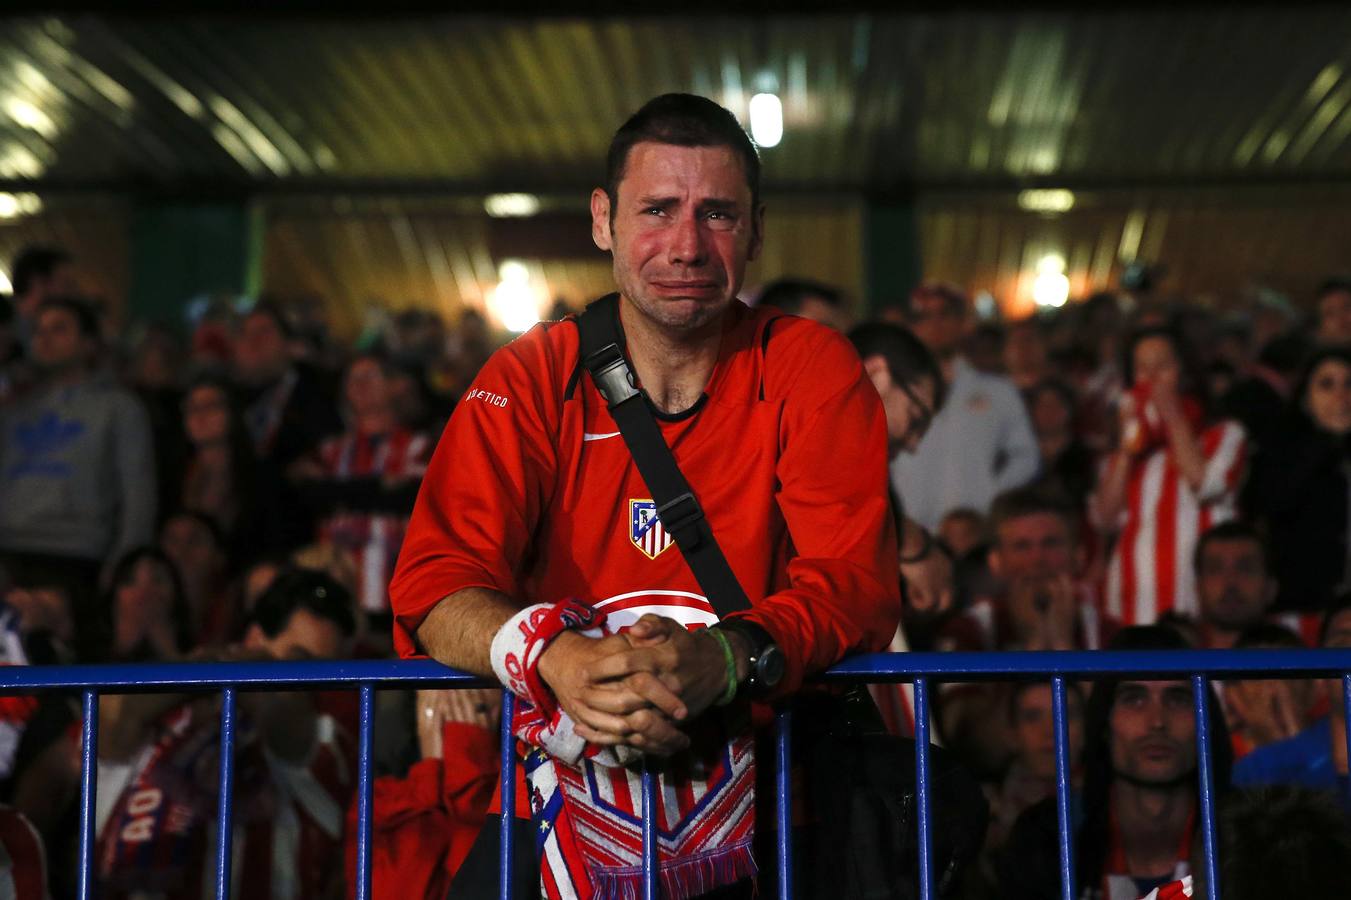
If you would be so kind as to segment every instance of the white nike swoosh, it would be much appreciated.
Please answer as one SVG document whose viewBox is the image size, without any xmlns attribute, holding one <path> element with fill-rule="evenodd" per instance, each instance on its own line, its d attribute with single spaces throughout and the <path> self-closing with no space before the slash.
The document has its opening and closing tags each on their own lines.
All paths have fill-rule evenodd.
<svg viewBox="0 0 1351 900">
<path fill-rule="evenodd" d="M 620 432 L 604 433 L 584 433 L 583 438 L 584 442 L 602 440 L 620 435 Z"/>
</svg>

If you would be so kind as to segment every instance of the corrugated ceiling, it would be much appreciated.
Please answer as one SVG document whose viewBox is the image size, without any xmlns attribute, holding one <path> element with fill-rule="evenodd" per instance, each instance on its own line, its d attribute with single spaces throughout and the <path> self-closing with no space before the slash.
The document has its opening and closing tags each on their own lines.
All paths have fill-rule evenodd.
<svg viewBox="0 0 1351 900">
<path fill-rule="evenodd" d="M 1013 180 L 1125 181 L 1351 175 L 1351 8 L 1323 10 L 1224 9 L 1103 13 L 987 13 L 735 18 L 586 19 L 394 18 L 388 20 L 106 19 L 95 16 L 11 20 L 0 36 L 0 177 L 35 178 L 70 184 L 124 184 L 432 181 L 473 189 L 494 186 L 573 187 L 593 182 L 609 135 L 626 114 L 658 92 L 686 89 L 715 97 L 744 117 L 749 95 L 766 87 L 782 94 L 786 121 L 785 141 L 765 154 L 767 177 L 773 185 L 814 189 L 1006 182 Z"/>
<path fill-rule="evenodd" d="M 1351 183 L 1351 7 L 1328 9 L 1190 9 L 1117 12 L 978 12 L 741 17 L 469 18 L 397 15 L 384 19 L 64 16 L 9 19 L 0 31 L 0 182 L 42 194 L 45 213 L 0 223 L 0 260 L 26 241 L 51 239 L 75 249 L 92 290 L 119 304 L 127 289 L 128 226 L 135 203 L 147 197 L 254 199 L 266 212 L 264 284 L 282 294 L 318 293 L 329 299 L 344 331 L 358 328 L 368 304 L 425 305 L 450 313 L 483 303 L 505 255 L 525 255 L 542 293 L 578 302 L 608 288 L 608 262 L 598 253 L 544 250 L 481 215 L 479 203 L 487 190 L 533 189 L 573 228 L 615 125 L 647 98 L 670 89 L 707 93 L 744 117 L 750 94 L 770 88 L 783 97 L 786 125 L 783 144 L 763 152 L 771 207 L 769 241 L 750 283 L 785 273 L 824 278 L 863 294 L 863 196 L 918 196 L 925 272 L 992 292 L 1015 310 L 1026 304 L 1030 263 L 1047 251 L 1064 254 L 1075 293 L 1111 283 L 1128 251 L 1170 263 L 1170 290 L 1224 296 L 1260 281 L 1302 295 L 1323 275 L 1351 265 L 1346 184 Z M 1012 190 L 1029 185 L 1074 187 L 1080 196 L 1075 210 L 1053 219 L 1017 210 Z"/>
</svg>

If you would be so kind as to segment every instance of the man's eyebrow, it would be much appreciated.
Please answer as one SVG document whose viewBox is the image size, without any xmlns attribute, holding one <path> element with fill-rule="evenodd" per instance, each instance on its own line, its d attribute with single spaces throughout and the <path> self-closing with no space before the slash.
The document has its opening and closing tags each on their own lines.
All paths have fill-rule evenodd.
<svg viewBox="0 0 1351 900">
<path fill-rule="evenodd" d="M 679 202 L 679 198 L 674 196 L 645 196 L 638 198 L 638 205 L 645 207 L 665 207 L 673 205 Z"/>
<path fill-rule="evenodd" d="M 706 198 L 701 201 L 699 205 L 705 208 L 728 209 L 735 209 L 738 205 L 736 199 L 724 198 L 718 198 Z"/>
</svg>

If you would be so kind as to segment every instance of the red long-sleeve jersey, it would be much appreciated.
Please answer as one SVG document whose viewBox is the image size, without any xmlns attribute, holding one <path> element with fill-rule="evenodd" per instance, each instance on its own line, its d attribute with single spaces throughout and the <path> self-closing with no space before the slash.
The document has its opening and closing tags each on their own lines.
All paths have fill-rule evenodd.
<svg viewBox="0 0 1351 900">
<path fill-rule="evenodd" d="M 414 764 L 404 778 L 380 777 L 373 784 L 372 849 L 372 897 L 376 900 L 442 900 L 482 826 L 499 775 L 496 733 L 468 724 L 452 722 L 444 726 L 443 758 L 425 758 Z M 354 801 L 347 811 L 346 846 L 347 898 L 355 898 L 357 807 Z"/>
<path fill-rule="evenodd" d="M 659 417 L 661 428 L 754 609 L 747 615 L 771 633 L 786 656 L 785 692 L 851 652 L 883 649 L 894 634 L 900 615 L 895 536 L 887 492 L 887 441 L 884 410 L 853 349 L 842 336 L 813 322 L 733 303 L 725 318 L 720 352 L 703 398 L 684 414 Z M 456 409 L 435 452 L 416 504 L 391 587 L 396 645 L 403 656 L 417 655 L 413 635 L 426 614 L 444 597 L 467 587 L 489 588 L 530 604 L 575 596 L 604 609 L 619 628 L 651 610 L 692 626 L 717 620 L 673 540 L 655 519 L 651 497 L 602 398 L 579 363 L 579 330 L 568 321 L 539 326 L 494 355 Z"/>
</svg>

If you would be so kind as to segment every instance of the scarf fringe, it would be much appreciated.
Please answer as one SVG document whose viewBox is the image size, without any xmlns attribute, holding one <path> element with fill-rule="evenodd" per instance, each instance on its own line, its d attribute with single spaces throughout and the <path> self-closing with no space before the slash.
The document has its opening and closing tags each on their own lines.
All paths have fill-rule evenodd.
<svg viewBox="0 0 1351 900">
<path fill-rule="evenodd" d="M 730 846 L 691 857 L 659 863 L 662 900 L 685 900 L 757 875 L 758 869 L 751 852 L 752 839 L 748 837 Z M 597 867 L 590 868 L 594 900 L 640 900 L 643 892 L 641 867 Z"/>
</svg>

